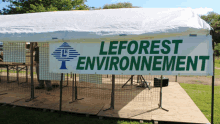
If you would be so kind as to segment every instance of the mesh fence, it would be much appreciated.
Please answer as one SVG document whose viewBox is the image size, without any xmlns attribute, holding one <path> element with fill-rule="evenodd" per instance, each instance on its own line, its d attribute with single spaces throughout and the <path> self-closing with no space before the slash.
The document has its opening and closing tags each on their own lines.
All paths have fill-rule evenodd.
<svg viewBox="0 0 220 124">
<path fill-rule="evenodd" d="M 3 50 L 1 55 L 3 59 L 0 63 L 1 69 L 1 81 L 0 85 L 1 91 L 8 90 L 13 91 L 17 93 L 31 94 L 31 86 L 30 63 L 30 50 L 24 41 L 23 43 L 12 44 L 10 43 L 3 43 Z M 112 75 L 81 74 L 76 74 L 76 78 L 71 72 L 71 74 L 64 74 L 63 81 L 63 100 L 72 101 L 75 97 L 76 93 L 75 91 L 77 86 L 77 98 L 89 97 L 105 101 L 111 101 L 112 83 Z M 159 78 L 159 75 L 141 75 L 143 76 L 142 80 L 138 75 L 133 76 L 129 75 L 115 75 L 115 102 L 127 102 L 131 101 L 142 102 L 151 100 L 152 101 L 157 101 L 159 104 L 160 96 L 160 91 L 159 87 L 154 87 L 154 77 Z M 50 81 L 53 88 L 52 91 L 48 92 L 44 89 L 35 89 L 34 91 L 35 95 L 40 97 L 45 95 L 45 93 L 49 97 L 54 97 L 54 99 L 59 100 L 60 84 L 61 74 L 49 73 L 49 43 L 38 43 L 40 53 L 39 56 L 39 80 L 45 80 Z M 34 62 L 33 72 L 34 86 L 40 85 L 37 79 L 36 66 L 36 62 Z M 151 89 L 149 90 L 147 86 L 142 86 L 145 79 Z M 74 85 L 74 77 L 76 79 L 76 83 Z M 14 47 L 10 47 L 11 44 Z"/>
</svg>

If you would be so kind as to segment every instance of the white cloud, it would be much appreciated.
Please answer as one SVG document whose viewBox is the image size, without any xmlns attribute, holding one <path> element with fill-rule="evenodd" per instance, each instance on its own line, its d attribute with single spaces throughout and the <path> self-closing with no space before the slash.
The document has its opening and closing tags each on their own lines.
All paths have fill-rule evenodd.
<svg viewBox="0 0 220 124">
<path fill-rule="evenodd" d="M 196 8 L 192 10 L 196 11 L 194 12 L 197 13 L 199 15 L 204 15 L 209 14 L 207 13 L 213 11 L 213 9 L 211 8 Z"/>
</svg>

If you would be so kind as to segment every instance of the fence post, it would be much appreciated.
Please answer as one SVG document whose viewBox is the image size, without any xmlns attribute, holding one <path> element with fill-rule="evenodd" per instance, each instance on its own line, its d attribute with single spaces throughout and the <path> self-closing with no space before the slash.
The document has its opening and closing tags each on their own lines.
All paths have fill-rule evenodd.
<svg viewBox="0 0 220 124">
<path fill-rule="evenodd" d="M 76 74 L 72 74 L 73 79 L 72 86 L 72 103 L 74 100 L 74 92 L 75 94 L 74 90 L 74 85 L 75 79 L 74 75 Z"/>
<path fill-rule="evenodd" d="M 77 97 L 77 87 L 76 76 L 76 72 L 75 74 L 75 100 L 79 99 Z"/>
<path fill-rule="evenodd" d="M 33 68 L 34 64 L 33 63 L 33 42 L 31 42 L 30 45 L 31 48 L 30 55 L 31 67 L 30 65 L 31 72 L 30 70 L 31 76 L 31 98 L 24 101 L 27 102 L 28 102 L 36 98 L 35 96 L 34 98 L 34 87 L 33 74 Z"/>
<path fill-rule="evenodd" d="M 31 54 L 30 52 L 31 56 L 30 58 L 31 60 L 31 99 L 34 99 L 34 87 L 33 74 L 33 43 L 34 42 L 30 43 L 31 50 Z"/>
<path fill-rule="evenodd" d="M 61 73 L 61 77 L 60 86 L 60 104 L 59 108 L 60 116 L 61 117 L 62 103 L 62 89 L 63 77 L 63 73 Z"/>
<path fill-rule="evenodd" d="M 162 109 L 162 89 L 163 79 L 161 74 L 161 76 L 160 89 L 160 104 L 159 104 Z"/>
<path fill-rule="evenodd" d="M 111 102 L 111 108 L 114 109 L 114 104 L 115 100 L 114 102 L 115 98 L 115 93 L 114 95 L 115 91 L 115 75 L 112 75 L 112 89 Z"/>
<path fill-rule="evenodd" d="M 177 74 L 176 77 L 175 82 L 177 82 Z"/>
<path fill-rule="evenodd" d="M 161 75 L 160 89 L 160 99 L 159 108 L 160 108 L 168 112 L 169 110 L 163 108 L 162 105 L 162 89 L 163 85 L 162 87 L 163 83 L 163 75 Z"/>
</svg>

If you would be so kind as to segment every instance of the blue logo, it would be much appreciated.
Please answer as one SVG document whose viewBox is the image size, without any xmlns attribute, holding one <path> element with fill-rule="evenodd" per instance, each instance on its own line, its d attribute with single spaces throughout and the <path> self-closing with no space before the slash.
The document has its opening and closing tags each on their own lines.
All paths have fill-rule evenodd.
<svg viewBox="0 0 220 124">
<path fill-rule="evenodd" d="M 77 51 L 72 48 L 68 43 L 65 42 L 55 50 L 51 55 L 52 55 L 57 59 L 59 60 L 57 61 L 62 61 L 62 63 L 60 69 L 67 69 L 66 66 L 66 61 L 70 61 L 70 60 L 75 58 L 79 55 Z"/>
</svg>

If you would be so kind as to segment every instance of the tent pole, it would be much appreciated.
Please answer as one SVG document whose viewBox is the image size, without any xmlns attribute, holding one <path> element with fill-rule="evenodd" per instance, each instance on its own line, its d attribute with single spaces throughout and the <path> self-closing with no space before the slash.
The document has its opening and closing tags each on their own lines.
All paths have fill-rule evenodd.
<svg viewBox="0 0 220 124">
<path fill-rule="evenodd" d="M 61 73 L 61 77 L 60 86 L 60 104 L 59 108 L 60 116 L 61 117 L 62 103 L 62 89 L 63 77 L 63 73 Z"/>
<path fill-rule="evenodd" d="M 112 86 L 111 99 L 111 103 L 110 108 L 103 110 L 104 111 L 110 110 L 114 109 L 114 105 L 115 101 L 114 102 L 115 98 L 115 75 L 112 75 Z"/>
<path fill-rule="evenodd" d="M 30 54 L 31 68 L 30 66 L 31 70 L 31 98 L 24 101 L 28 102 L 36 98 L 35 96 L 34 98 L 34 87 L 33 74 L 33 42 L 31 42 L 30 45 L 31 51 L 30 49 Z"/>
<path fill-rule="evenodd" d="M 160 101 L 159 108 L 160 108 L 168 112 L 169 110 L 162 108 L 162 86 L 163 80 L 163 76 L 161 74 L 161 79 L 160 92 Z"/>
<path fill-rule="evenodd" d="M 127 81 L 122 87 L 123 88 L 131 79 L 131 86 L 133 83 L 133 76 L 135 75 L 131 75 L 131 76 Z"/>
<path fill-rule="evenodd" d="M 33 43 L 31 43 L 31 99 L 34 99 L 34 88 L 33 75 Z"/>
<path fill-rule="evenodd" d="M 75 80 L 74 76 L 75 74 L 73 72 L 72 76 L 73 80 L 72 85 L 72 101 L 68 103 L 72 103 L 74 100 L 74 80 Z"/>
<path fill-rule="evenodd" d="M 213 120 L 214 116 L 214 82 L 215 68 L 215 56 L 214 47 L 215 49 L 214 43 L 213 36 L 215 32 L 214 30 L 212 33 L 212 38 L 213 52 L 213 70 L 212 83 L 212 94 L 211 107 L 211 124 L 214 124 Z"/>
<path fill-rule="evenodd" d="M 177 74 L 176 77 L 175 82 L 177 82 Z"/>
<path fill-rule="evenodd" d="M 133 75 L 131 78 L 131 87 L 133 84 Z"/>
<path fill-rule="evenodd" d="M 112 75 L 112 94 L 111 98 L 112 96 L 111 101 L 111 108 L 114 109 L 114 105 L 115 101 L 114 102 L 115 98 L 115 75 Z"/>
<path fill-rule="evenodd" d="M 77 88 L 76 77 L 76 72 L 75 75 L 75 100 L 79 99 L 76 97 L 78 96 L 77 92 Z"/>
<path fill-rule="evenodd" d="M 72 103 L 78 101 L 78 100 L 83 100 L 84 98 L 80 98 L 80 99 L 78 99 L 78 94 L 77 93 L 76 73 L 73 75 L 73 80 L 74 80 L 75 77 L 75 81 L 73 81 L 73 85 L 74 85 L 74 82 L 75 82 L 75 90 L 74 90 L 74 86 L 72 92 L 74 91 L 75 94 L 75 100 L 73 100 L 73 96 L 72 96 L 72 101 L 68 103 Z M 72 95 L 74 95 L 72 94 Z M 74 75 L 75 75 L 75 76 Z"/>
</svg>

